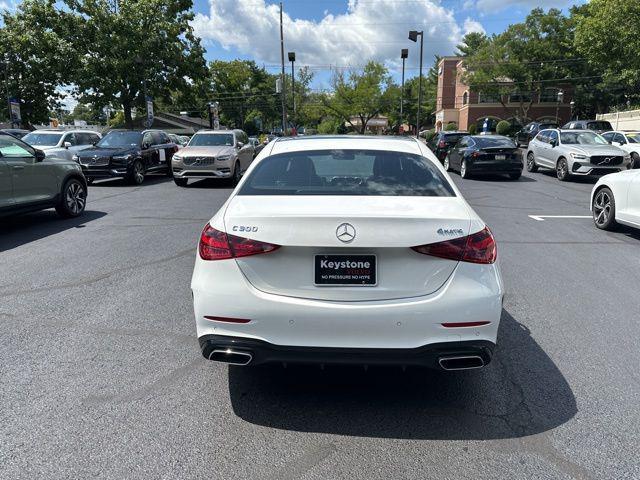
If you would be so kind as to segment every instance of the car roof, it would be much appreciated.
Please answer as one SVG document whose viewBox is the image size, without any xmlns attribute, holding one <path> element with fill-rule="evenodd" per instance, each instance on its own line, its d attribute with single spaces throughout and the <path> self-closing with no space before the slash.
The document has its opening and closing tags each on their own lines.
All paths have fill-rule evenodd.
<svg viewBox="0 0 640 480">
<path fill-rule="evenodd" d="M 225 134 L 234 133 L 235 129 L 233 130 L 219 130 L 207 129 L 203 129 L 194 133 L 194 135 L 201 134 Z"/>
<path fill-rule="evenodd" d="M 28 133 L 99 133 L 97 132 L 92 130 L 82 129 L 70 129 L 66 130 L 56 129 L 39 129 L 31 131 Z"/>
<path fill-rule="evenodd" d="M 275 154 L 299 151 L 352 149 L 373 150 L 384 150 L 399 151 L 417 154 L 422 154 L 418 141 L 414 138 L 410 137 L 351 135 L 313 135 L 315 136 L 293 137 L 280 137 L 276 138 L 270 154 Z"/>
</svg>

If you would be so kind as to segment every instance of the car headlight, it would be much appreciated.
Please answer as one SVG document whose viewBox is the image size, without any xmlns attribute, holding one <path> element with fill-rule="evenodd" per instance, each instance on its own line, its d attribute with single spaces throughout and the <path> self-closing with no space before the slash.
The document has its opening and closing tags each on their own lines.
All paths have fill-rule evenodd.
<svg viewBox="0 0 640 480">
<path fill-rule="evenodd" d="M 120 156 L 115 156 L 111 158 L 115 161 L 126 161 L 130 160 L 132 156 L 130 155 L 122 155 Z"/>
<path fill-rule="evenodd" d="M 221 161 L 229 161 L 227 160 L 231 159 L 232 155 L 224 155 L 216 157 L 216 160 Z"/>
<path fill-rule="evenodd" d="M 626 152 L 623 156 L 624 161 L 630 161 L 631 158 L 630 153 Z"/>
<path fill-rule="evenodd" d="M 586 155 L 578 153 L 570 153 L 570 155 L 573 159 L 578 160 L 587 160 L 589 157 Z"/>
<path fill-rule="evenodd" d="M 175 154 L 172 157 L 172 159 L 178 161 L 182 161 L 183 159 L 183 157 L 179 155 Z"/>
</svg>

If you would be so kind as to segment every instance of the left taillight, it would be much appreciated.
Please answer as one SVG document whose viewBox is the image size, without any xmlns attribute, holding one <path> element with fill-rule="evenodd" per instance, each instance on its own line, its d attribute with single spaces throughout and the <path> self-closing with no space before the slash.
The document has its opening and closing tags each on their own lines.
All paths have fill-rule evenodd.
<svg viewBox="0 0 640 480">
<path fill-rule="evenodd" d="M 207 224 L 202 231 L 199 244 L 199 255 L 204 260 L 218 260 L 243 257 L 271 252 L 279 248 L 279 245 L 272 244 L 228 234 L 224 232 L 217 230 Z"/>
<path fill-rule="evenodd" d="M 413 250 L 419 253 L 446 259 L 482 264 L 491 264 L 495 262 L 497 258 L 497 247 L 493 235 L 487 226 L 483 230 L 467 236 L 441 242 L 412 247 Z"/>
</svg>

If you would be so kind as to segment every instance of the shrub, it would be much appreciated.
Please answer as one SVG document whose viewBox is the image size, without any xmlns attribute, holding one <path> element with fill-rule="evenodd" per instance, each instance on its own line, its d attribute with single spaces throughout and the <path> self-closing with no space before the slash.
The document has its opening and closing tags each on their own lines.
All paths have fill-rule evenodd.
<svg viewBox="0 0 640 480">
<path fill-rule="evenodd" d="M 499 135 L 507 135 L 510 133 L 511 129 L 511 125 L 508 121 L 502 120 L 497 124 L 496 129 L 496 133 Z"/>
<path fill-rule="evenodd" d="M 456 123 L 451 122 L 446 125 L 444 129 L 446 131 L 454 131 L 458 128 Z"/>
<path fill-rule="evenodd" d="M 477 132 L 477 125 L 475 122 L 468 127 L 468 133 L 471 135 L 475 135 Z"/>
<path fill-rule="evenodd" d="M 435 129 L 431 129 L 425 132 L 424 133 L 424 137 L 426 142 L 427 142 L 431 141 L 436 134 L 436 133 Z"/>
</svg>

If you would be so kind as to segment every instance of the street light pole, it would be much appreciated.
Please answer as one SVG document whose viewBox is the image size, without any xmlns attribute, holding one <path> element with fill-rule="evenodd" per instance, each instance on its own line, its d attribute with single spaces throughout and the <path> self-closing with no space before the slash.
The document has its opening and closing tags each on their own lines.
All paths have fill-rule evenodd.
<svg viewBox="0 0 640 480">
<path fill-rule="evenodd" d="M 571 100 L 570 105 L 570 120 L 573 120 L 574 116 L 575 101 L 573 100 Z"/>
<path fill-rule="evenodd" d="M 403 112 L 404 96 L 405 69 L 405 62 L 408 56 L 408 49 L 401 49 L 402 69 L 402 81 L 401 92 L 400 115 L 400 124 L 402 128 L 404 120 Z M 404 129 L 403 132 L 404 134 Z"/>
<path fill-rule="evenodd" d="M 292 120 L 295 127 L 296 117 L 296 112 L 295 89 L 295 81 L 294 66 L 296 57 L 295 52 L 288 52 L 288 59 L 291 63 L 291 69 L 292 87 L 291 94 L 292 98 L 293 118 Z"/>
<path fill-rule="evenodd" d="M 418 34 L 420 37 L 420 44 L 419 77 L 419 85 L 418 104 L 417 108 L 416 129 L 416 137 L 420 138 L 419 137 L 420 129 L 420 120 L 422 97 L 422 85 L 423 75 L 422 71 L 423 65 L 423 38 L 424 36 L 423 31 L 409 31 L 409 39 L 414 42 L 418 42 L 417 41 Z"/>
<path fill-rule="evenodd" d="M 284 136 L 286 133 L 286 105 L 285 82 L 285 76 L 284 53 L 283 24 L 283 5 L 280 1 L 280 36 L 281 58 L 281 68 L 282 90 L 282 135 Z"/>
<path fill-rule="evenodd" d="M 559 89 L 557 93 L 557 100 L 556 115 L 556 119 L 560 124 L 559 117 L 559 107 L 561 102 L 562 102 L 564 94 L 563 90 Z"/>
</svg>

